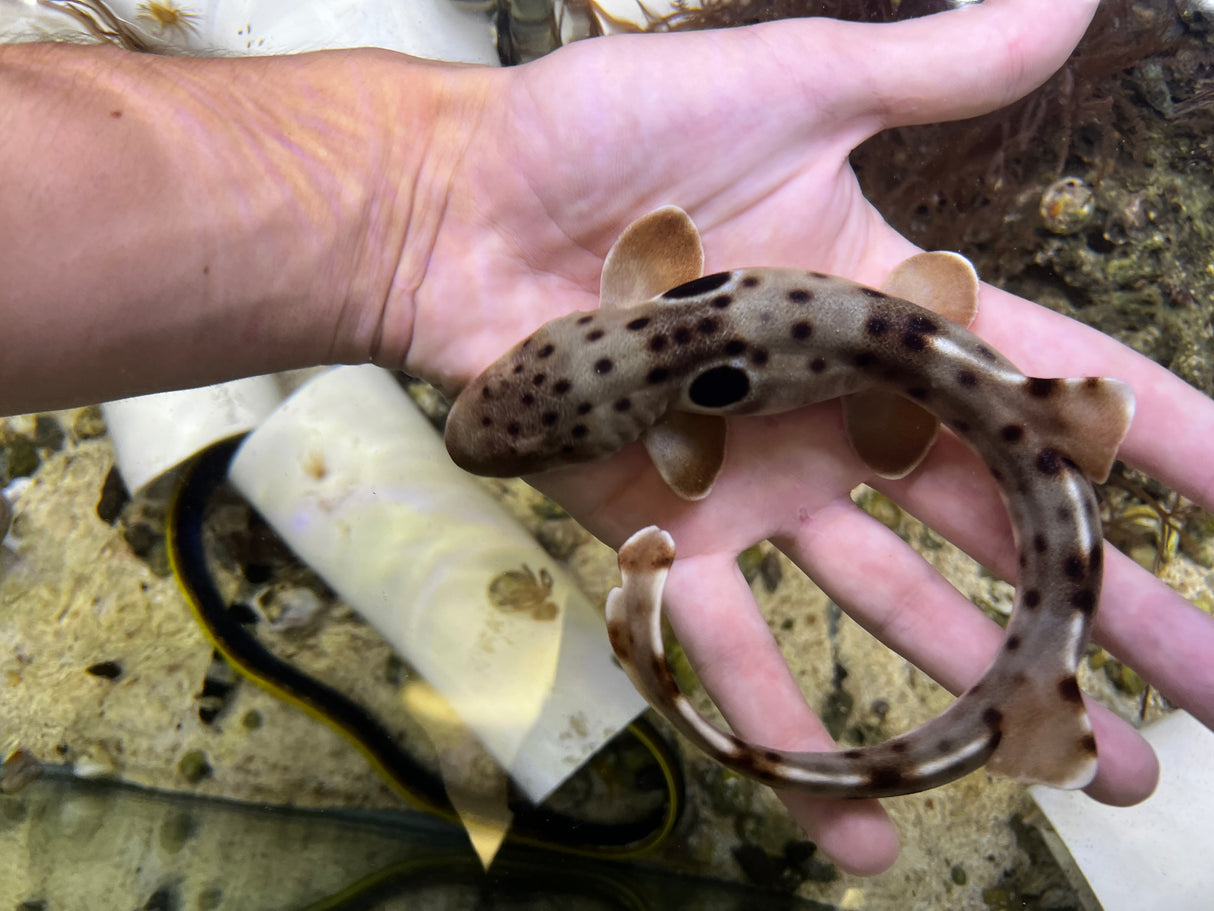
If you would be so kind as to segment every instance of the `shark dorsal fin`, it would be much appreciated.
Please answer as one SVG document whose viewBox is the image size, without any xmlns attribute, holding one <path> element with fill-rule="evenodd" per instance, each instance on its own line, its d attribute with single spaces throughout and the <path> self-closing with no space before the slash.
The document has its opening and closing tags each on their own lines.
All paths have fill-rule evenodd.
<svg viewBox="0 0 1214 911">
<path fill-rule="evenodd" d="M 687 213 L 676 206 L 665 206 L 639 218 L 626 228 L 607 255 L 601 276 L 600 308 L 626 307 L 649 300 L 672 288 L 700 277 L 703 273 L 704 258 L 699 232 Z"/>
<path fill-rule="evenodd" d="M 883 478 L 896 479 L 906 476 L 920 464 L 937 437 L 940 422 L 933 414 L 910 400 L 884 390 L 872 390 L 845 397 L 843 405 L 846 430 L 854 450 L 871 470 Z M 937 251 L 916 254 L 894 268 L 881 287 L 886 293 L 912 302 L 963 326 L 968 326 L 977 314 L 979 280 L 970 262 L 956 253 Z"/>
</svg>

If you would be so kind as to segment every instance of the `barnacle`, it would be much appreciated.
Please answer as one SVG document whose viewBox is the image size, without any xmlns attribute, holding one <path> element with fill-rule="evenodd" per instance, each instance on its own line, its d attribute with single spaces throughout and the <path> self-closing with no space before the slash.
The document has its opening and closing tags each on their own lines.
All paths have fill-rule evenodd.
<svg viewBox="0 0 1214 911">
<path fill-rule="evenodd" d="M 559 611 L 558 606 L 549 599 L 554 587 L 554 581 L 547 569 L 541 568 L 538 576 L 524 563 L 521 570 L 506 571 L 493 578 L 488 588 L 489 601 L 495 607 L 504 612 L 528 611 L 535 620 L 552 620 Z"/>
</svg>

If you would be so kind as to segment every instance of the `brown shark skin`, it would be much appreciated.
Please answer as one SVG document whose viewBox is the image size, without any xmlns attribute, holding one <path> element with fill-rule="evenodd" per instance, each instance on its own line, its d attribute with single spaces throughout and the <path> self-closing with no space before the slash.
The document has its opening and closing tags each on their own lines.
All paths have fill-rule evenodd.
<svg viewBox="0 0 1214 911">
<path fill-rule="evenodd" d="M 1061 380 L 1028 378 L 969 331 L 907 301 L 835 277 L 788 269 L 741 269 L 698 278 L 637 306 L 571 314 L 541 327 L 471 383 L 455 402 L 447 427 L 447 448 L 458 465 L 476 473 L 508 477 L 608 456 L 673 411 L 718 415 L 775 413 L 870 389 L 892 391 L 926 408 L 976 450 L 987 465 L 1009 506 L 1021 567 L 1016 604 L 1002 652 L 982 680 L 936 720 L 879 746 L 836 753 L 792 754 L 755 747 L 698 727 L 683 714 L 688 706 L 658 662 L 661 641 L 623 615 L 657 611 L 664 571 L 636 567 L 658 563 L 665 545 L 655 528 L 637 533 L 620 552 L 624 581 L 611 631 L 622 661 L 643 693 L 696 742 L 722 761 L 765 782 L 828 796 L 886 796 L 930 788 L 989 762 L 992 772 L 1062 787 L 1083 787 L 1095 774 L 1095 744 L 1074 676 L 1099 599 L 1102 570 L 1101 524 L 1090 480 L 1105 477 L 1134 410 L 1128 387 L 1115 380 L 1092 378 Z"/>
</svg>

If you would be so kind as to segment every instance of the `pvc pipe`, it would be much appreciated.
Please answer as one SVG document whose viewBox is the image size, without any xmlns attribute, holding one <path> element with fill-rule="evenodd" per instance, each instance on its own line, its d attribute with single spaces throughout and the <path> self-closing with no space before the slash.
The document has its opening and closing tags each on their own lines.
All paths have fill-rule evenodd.
<svg viewBox="0 0 1214 911">
<path fill-rule="evenodd" d="M 566 573 L 482 486 L 452 464 L 438 435 L 391 376 L 373 366 L 339 367 L 305 384 L 248 438 L 234 458 L 229 478 L 303 560 L 392 643 L 401 655 L 445 698 L 534 802 L 541 802 L 579 766 L 646 707 L 613 659 L 602 620 Z"/>
</svg>

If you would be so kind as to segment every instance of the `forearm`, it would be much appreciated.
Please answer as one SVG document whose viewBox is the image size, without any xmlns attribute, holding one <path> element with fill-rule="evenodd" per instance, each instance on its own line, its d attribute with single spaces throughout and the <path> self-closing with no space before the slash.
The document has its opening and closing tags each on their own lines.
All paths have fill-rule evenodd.
<svg viewBox="0 0 1214 911">
<path fill-rule="evenodd" d="M 204 383 L 303 365 L 372 359 L 385 349 L 387 361 L 406 348 L 411 325 L 411 268 L 422 269 L 441 210 L 446 176 L 460 155 L 464 121 L 475 114 L 477 93 L 473 71 L 437 67 L 378 51 L 335 52 L 276 58 L 202 60 L 143 56 L 110 49 L 43 45 L 0 48 L 0 327 L 4 341 L 0 370 L 0 414 Z"/>
</svg>

